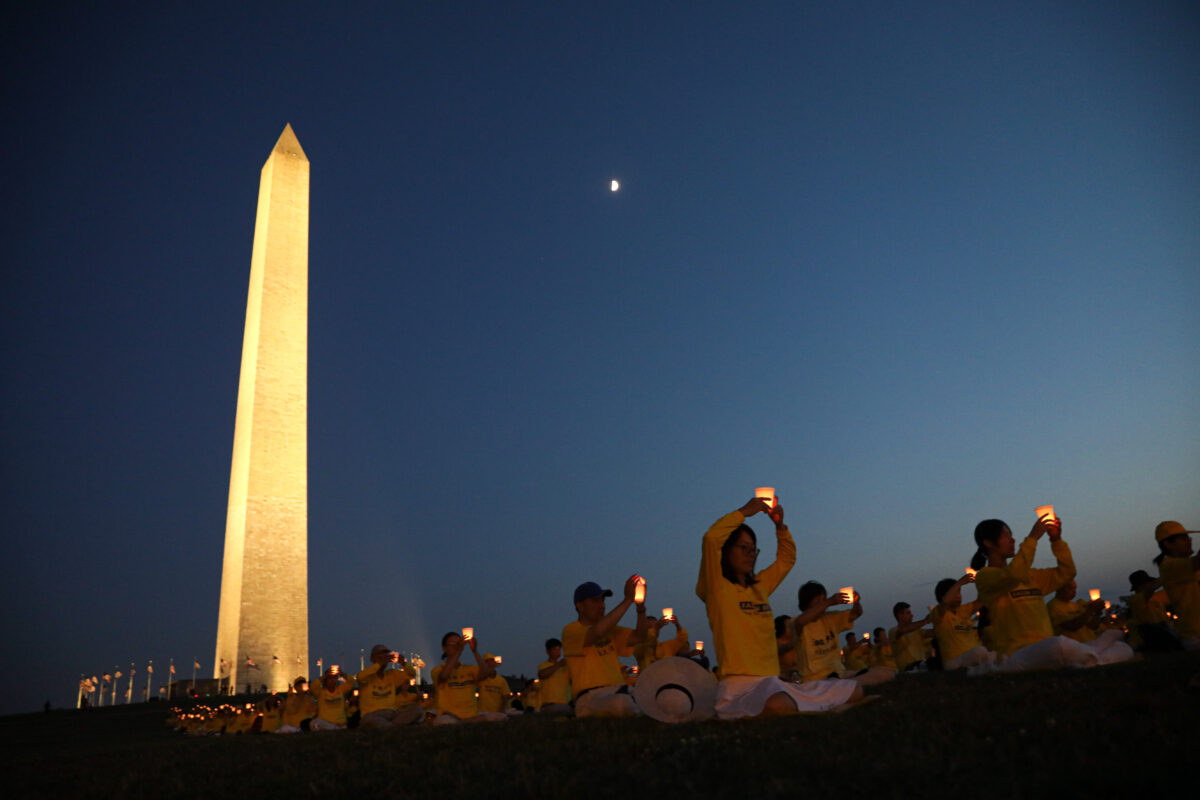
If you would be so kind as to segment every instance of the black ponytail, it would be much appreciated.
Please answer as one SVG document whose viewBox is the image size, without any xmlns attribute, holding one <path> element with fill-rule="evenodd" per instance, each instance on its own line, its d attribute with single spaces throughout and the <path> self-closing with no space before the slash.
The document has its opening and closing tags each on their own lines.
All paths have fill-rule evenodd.
<svg viewBox="0 0 1200 800">
<path fill-rule="evenodd" d="M 980 522 L 974 530 L 974 540 L 978 548 L 970 563 L 971 568 L 978 570 L 987 565 L 988 559 L 984 542 L 996 543 L 1008 526 L 1003 521 L 996 519 L 988 519 Z"/>
</svg>

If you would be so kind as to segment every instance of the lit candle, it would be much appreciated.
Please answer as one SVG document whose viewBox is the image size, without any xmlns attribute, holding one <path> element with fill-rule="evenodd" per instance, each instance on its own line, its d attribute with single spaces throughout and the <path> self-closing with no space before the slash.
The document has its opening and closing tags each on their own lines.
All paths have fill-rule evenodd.
<svg viewBox="0 0 1200 800">
<path fill-rule="evenodd" d="M 977 575 L 977 571 L 969 566 L 965 568 L 965 573 L 967 576 L 974 577 Z"/>
<path fill-rule="evenodd" d="M 1036 507 L 1035 513 L 1038 518 L 1048 517 L 1051 522 L 1056 519 L 1053 506 L 1051 505 L 1047 505 L 1043 506 Z"/>
<path fill-rule="evenodd" d="M 501 664 L 502 662 L 502 657 L 497 655 L 494 659 L 496 664 Z"/>
<path fill-rule="evenodd" d="M 469 640 L 473 639 L 474 635 L 474 631 L 473 627 L 463 627 L 461 633 L 461 635 L 464 640 Z"/>
<path fill-rule="evenodd" d="M 645 590 L 646 584 L 644 579 L 640 578 L 639 577 L 635 585 L 635 589 L 634 602 L 638 604 L 644 603 L 645 597 Z"/>
<path fill-rule="evenodd" d="M 696 650 L 703 653 L 704 647 L 704 642 L 697 639 L 696 646 Z"/>
<path fill-rule="evenodd" d="M 755 489 L 755 496 L 764 500 L 769 508 L 774 508 L 777 501 L 774 487 L 759 487 Z"/>
<path fill-rule="evenodd" d="M 1111 607 L 1111 602 L 1109 601 L 1105 601 L 1104 606 L 1104 607 L 1106 611 L 1110 609 Z"/>
<path fill-rule="evenodd" d="M 673 608 L 664 608 L 662 611 L 662 619 L 671 619 L 673 616 Z"/>
<path fill-rule="evenodd" d="M 854 590 L 852 586 L 848 586 L 840 589 L 839 592 L 840 594 L 844 594 L 848 596 L 849 600 L 848 602 L 853 603 L 854 597 Z"/>
<path fill-rule="evenodd" d="M 867 633 L 864 633 L 862 638 L 869 643 L 871 635 L 868 631 Z"/>
<path fill-rule="evenodd" d="M 1100 599 L 1101 594 L 1099 589 L 1090 589 L 1089 592 L 1089 596 L 1091 601 L 1095 601 Z"/>
</svg>

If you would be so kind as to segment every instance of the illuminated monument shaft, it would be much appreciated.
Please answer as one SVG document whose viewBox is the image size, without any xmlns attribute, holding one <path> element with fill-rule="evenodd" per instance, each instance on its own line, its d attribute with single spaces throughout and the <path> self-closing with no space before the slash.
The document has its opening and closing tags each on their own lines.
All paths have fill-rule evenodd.
<svg viewBox="0 0 1200 800">
<path fill-rule="evenodd" d="M 284 689 L 308 661 L 307 572 L 307 354 L 309 163 L 289 124 L 262 168 L 252 259 L 236 416 L 214 673 L 215 678 L 228 678 L 231 686 L 267 684 L 271 690 Z"/>
</svg>

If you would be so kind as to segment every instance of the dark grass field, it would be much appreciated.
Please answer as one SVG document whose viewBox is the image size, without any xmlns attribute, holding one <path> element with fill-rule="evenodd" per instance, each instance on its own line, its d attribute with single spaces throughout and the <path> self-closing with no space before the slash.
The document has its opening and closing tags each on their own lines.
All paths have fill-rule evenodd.
<svg viewBox="0 0 1200 800">
<path fill-rule="evenodd" d="M 82 713 L 67 711 L 0 718 L 0 733 L 9 765 L 5 770 L 6 797 L 180 797 L 253 798 L 315 796 L 609 798 L 721 797 L 740 793 L 755 798 L 820 796 L 889 797 L 1142 797 L 1194 785 L 1194 770 L 1200 759 L 1200 686 L 1190 685 L 1200 673 L 1200 654 L 1180 654 L 1092 670 L 975 678 L 943 673 L 904 676 L 878 689 L 879 700 L 842 714 L 667 726 L 648 720 L 569 720 L 526 716 L 500 724 L 276 736 L 185 737 L 165 728 L 165 708 L 137 705 Z"/>
</svg>

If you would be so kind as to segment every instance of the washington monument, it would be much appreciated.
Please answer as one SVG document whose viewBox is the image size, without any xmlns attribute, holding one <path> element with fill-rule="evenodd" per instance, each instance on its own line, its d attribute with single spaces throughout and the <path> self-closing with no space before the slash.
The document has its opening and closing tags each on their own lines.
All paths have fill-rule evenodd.
<svg viewBox="0 0 1200 800">
<path fill-rule="evenodd" d="M 307 571 L 307 354 L 309 162 L 289 124 L 283 131 L 261 171 L 236 414 L 216 649 L 212 675 L 228 681 L 231 689 L 245 683 L 284 691 L 296 675 L 306 674 L 308 662 Z"/>
</svg>

